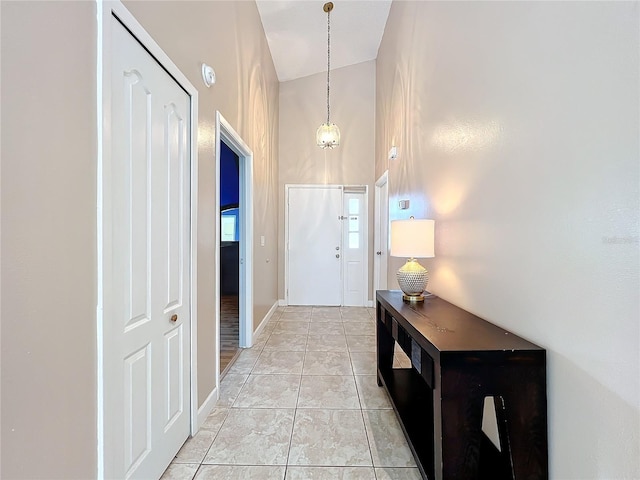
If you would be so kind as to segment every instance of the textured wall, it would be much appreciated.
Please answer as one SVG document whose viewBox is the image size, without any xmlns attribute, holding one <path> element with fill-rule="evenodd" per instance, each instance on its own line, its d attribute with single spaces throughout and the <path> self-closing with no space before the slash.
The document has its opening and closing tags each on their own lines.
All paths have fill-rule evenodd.
<svg viewBox="0 0 640 480">
<path fill-rule="evenodd" d="M 439 296 L 544 346 L 548 352 L 548 390 L 551 479 L 607 479 L 640 478 L 639 441 L 640 396 L 639 227 L 639 11 L 637 2 L 393 2 L 377 63 L 376 175 L 388 168 L 392 219 L 411 215 L 436 219 L 436 258 L 424 262 L 433 272 L 429 288 Z M 395 143 L 400 157 L 388 166 L 385 153 Z M 412 200 L 409 212 L 393 208 L 403 197 Z M 390 283 L 400 262 L 394 258 L 389 270 Z"/>
<path fill-rule="evenodd" d="M 281 83 L 280 90 L 279 197 L 279 255 L 280 263 L 278 285 L 279 298 L 284 300 L 284 197 L 286 184 L 326 184 L 369 185 L 369 251 L 373 252 L 373 203 L 375 127 L 375 61 L 369 61 L 331 71 L 331 121 L 337 124 L 341 133 L 341 144 L 337 149 L 323 150 L 316 145 L 315 131 L 326 119 L 326 72 Z M 369 255 L 369 272 L 372 272 L 372 255 Z"/>
<path fill-rule="evenodd" d="M 85 479 L 95 477 L 96 465 L 96 217 L 95 4 L 90 2 L 3 2 L 1 6 L 2 109 L 1 244 L 2 320 L 1 371 L 2 409 L 1 414 L 2 478 Z"/>
<path fill-rule="evenodd" d="M 258 324 L 277 300 L 277 175 L 278 91 L 279 85 L 255 2 L 130 1 L 125 5 L 199 91 L 198 154 L 199 158 L 198 267 L 198 386 L 199 405 L 205 400 L 215 386 L 215 373 L 218 369 L 215 354 L 215 340 L 214 295 L 217 282 L 214 270 L 215 244 L 215 111 L 219 110 L 252 150 L 254 157 L 254 325 Z M 216 70 L 217 80 L 214 86 L 206 88 L 201 78 L 201 62 L 208 63 Z M 265 247 L 260 246 L 260 235 L 266 238 Z"/>
<path fill-rule="evenodd" d="M 2 377 L 2 478 L 88 479 L 96 476 L 96 301 L 97 276 L 96 265 L 96 7 L 94 2 L 2 2 L 2 161 L 1 198 L 2 220 Z M 265 248 L 254 242 L 254 318 L 257 325 L 277 299 L 277 180 L 278 83 L 255 2 L 127 2 L 127 7 L 199 91 L 198 153 L 199 157 L 198 277 L 198 344 L 199 404 L 204 401 L 216 385 L 214 296 L 217 282 L 214 274 L 215 194 L 215 111 L 219 109 L 254 152 L 254 234 L 268 238 Z M 213 65 L 219 78 L 215 86 L 208 90 L 201 81 L 200 66 L 203 61 Z"/>
</svg>

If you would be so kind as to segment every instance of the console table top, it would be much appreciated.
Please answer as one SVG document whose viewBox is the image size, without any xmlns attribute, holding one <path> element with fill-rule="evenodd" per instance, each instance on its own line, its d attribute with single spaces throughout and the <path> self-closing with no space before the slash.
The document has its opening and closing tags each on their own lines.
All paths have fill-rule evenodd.
<svg viewBox="0 0 640 480">
<path fill-rule="evenodd" d="M 543 348 L 474 315 L 436 296 L 425 298 L 425 302 L 413 303 L 403 302 L 401 290 L 378 290 L 376 294 L 377 300 L 382 303 L 387 310 L 395 313 L 424 337 L 434 347 L 440 352 L 475 351 L 481 352 L 512 351 L 543 351 Z M 430 350 L 431 345 L 422 345 Z"/>
</svg>

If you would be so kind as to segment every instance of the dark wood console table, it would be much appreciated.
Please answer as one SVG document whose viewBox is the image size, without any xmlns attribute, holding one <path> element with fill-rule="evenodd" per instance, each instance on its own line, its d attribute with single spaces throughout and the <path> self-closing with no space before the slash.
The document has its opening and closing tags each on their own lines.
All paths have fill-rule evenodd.
<svg viewBox="0 0 640 480">
<path fill-rule="evenodd" d="M 378 384 L 387 390 L 422 475 L 430 480 L 499 480 L 506 479 L 519 480 L 548 479 L 547 408 L 546 383 L 546 353 L 544 349 L 486 321 L 437 297 L 427 298 L 424 303 L 411 304 L 403 302 L 401 291 L 377 291 L 377 370 Z M 481 429 L 485 397 L 493 397 L 498 428 L 500 448 L 496 447 Z M 393 368 L 393 357 L 396 341 L 411 360 L 412 368 L 401 369 Z"/>
</svg>

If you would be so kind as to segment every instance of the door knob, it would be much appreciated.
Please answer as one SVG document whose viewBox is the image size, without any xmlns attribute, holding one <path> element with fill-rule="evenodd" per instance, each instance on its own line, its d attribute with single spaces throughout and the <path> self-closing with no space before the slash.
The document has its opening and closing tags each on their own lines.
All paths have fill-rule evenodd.
<svg viewBox="0 0 640 480">
<path fill-rule="evenodd" d="M 381 255 L 383 253 L 381 251 L 377 251 L 376 253 L 377 255 Z"/>
<path fill-rule="evenodd" d="M 340 254 L 336 254 L 336 258 L 340 258 Z"/>
<path fill-rule="evenodd" d="M 176 322 L 178 320 L 178 316 L 179 315 L 176 314 L 172 315 L 170 319 L 172 322 Z"/>
</svg>

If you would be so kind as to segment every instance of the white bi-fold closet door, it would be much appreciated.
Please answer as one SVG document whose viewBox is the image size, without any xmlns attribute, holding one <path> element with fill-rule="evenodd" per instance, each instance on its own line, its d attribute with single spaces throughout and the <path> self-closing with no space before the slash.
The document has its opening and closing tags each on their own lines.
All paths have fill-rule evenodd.
<svg viewBox="0 0 640 480">
<path fill-rule="evenodd" d="M 367 207 L 367 195 L 365 186 L 352 187 L 339 185 L 286 185 L 286 200 L 286 274 L 285 283 L 287 304 L 292 305 L 351 306 L 365 306 L 367 302 Z"/>
<path fill-rule="evenodd" d="M 110 35 L 109 54 L 111 78 L 110 87 L 110 136 L 111 153 L 104 177 L 104 237 L 106 257 L 104 276 L 104 398 L 105 478 L 158 478 L 189 435 L 190 431 L 190 179 L 190 143 L 191 127 L 190 97 L 114 15 L 108 18 Z"/>
</svg>

